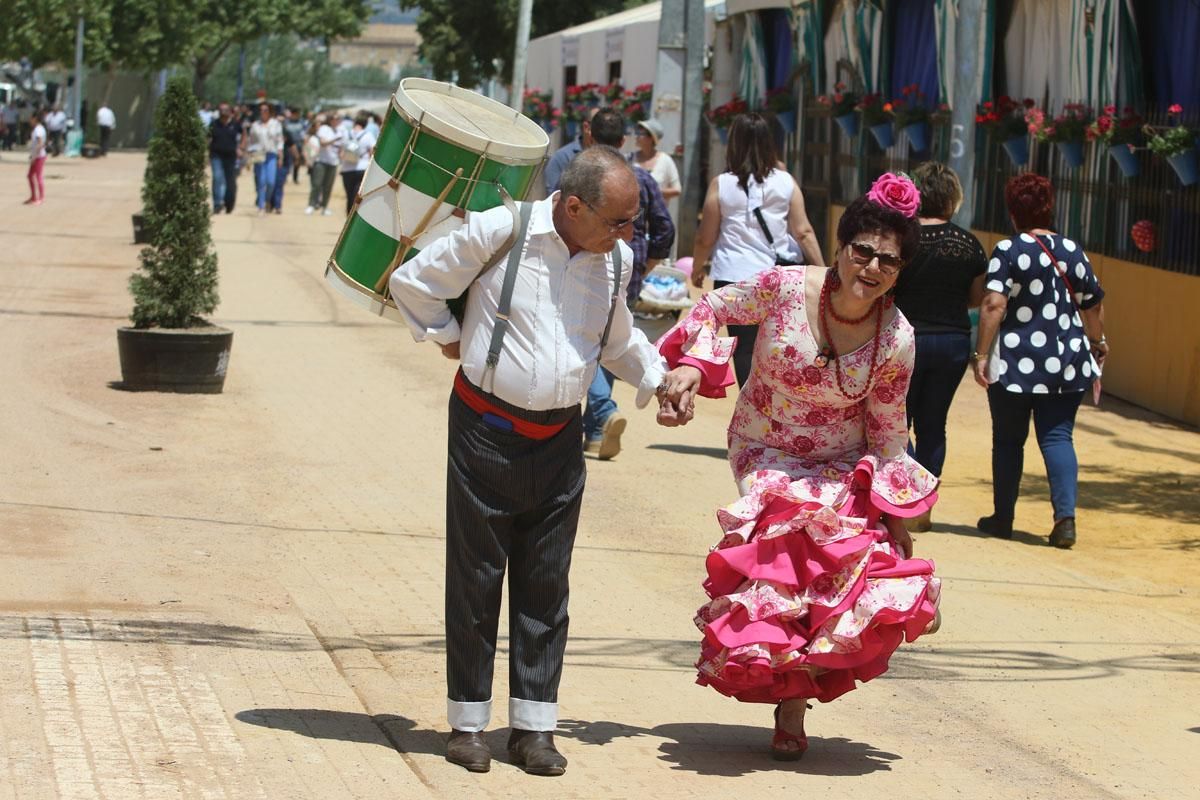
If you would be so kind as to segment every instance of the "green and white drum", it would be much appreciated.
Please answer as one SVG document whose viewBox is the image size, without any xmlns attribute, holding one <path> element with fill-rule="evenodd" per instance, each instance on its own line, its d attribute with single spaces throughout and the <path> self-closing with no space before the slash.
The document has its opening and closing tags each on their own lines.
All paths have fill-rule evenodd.
<svg viewBox="0 0 1200 800">
<path fill-rule="evenodd" d="M 451 84 L 418 78 L 405 78 L 393 97 L 367 173 L 326 269 L 326 279 L 350 299 L 377 314 L 403 320 L 387 293 L 387 280 L 394 269 L 430 243 L 464 225 L 470 214 L 503 204 L 507 197 L 522 200 L 539 175 L 550 145 L 547 135 L 539 125 L 499 102 Z"/>
</svg>

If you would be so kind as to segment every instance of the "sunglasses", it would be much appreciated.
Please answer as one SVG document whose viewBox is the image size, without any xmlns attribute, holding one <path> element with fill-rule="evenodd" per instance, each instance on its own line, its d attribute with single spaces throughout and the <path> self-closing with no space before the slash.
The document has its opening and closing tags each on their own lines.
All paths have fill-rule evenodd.
<svg viewBox="0 0 1200 800">
<path fill-rule="evenodd" d="M 580 198 L 583 203 L 604 223 L 608 226 L 609 233 L 615 233 L 633 224 L 642 214 L 643 209 L 640 206 L 638 213 L 633 217 L 627 219 L 615 220 L 611 220 L 598 212 L 592 204 Z"/>
<path fill-rule="evenodd" d="M 853 242 L 848 245 L 851 259 L 858 266 L 868 266 L 872 261 L 877 259 L 879 271 L 888 276 L 897 274 L 905 263 L 898 255 L 879 252 L 870 245 L 859 242 Z"/>
</svg>

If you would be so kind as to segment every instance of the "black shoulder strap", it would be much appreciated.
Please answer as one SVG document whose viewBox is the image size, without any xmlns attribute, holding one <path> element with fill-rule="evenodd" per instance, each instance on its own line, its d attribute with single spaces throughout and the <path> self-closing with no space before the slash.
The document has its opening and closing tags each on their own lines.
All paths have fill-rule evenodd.
<svg viewBox="0 0 1200 800">
<path fill-rule="evenodd" d="M 774 239 L 769 230 L 763 215 L 761 211 L 761 207 L 755 207 L 753 212 L 768 242 L 768 244 L 774 247 Z"/>
<path fill-rule="evenodd" d="M 498 362 L 503 340 L 509 326 L 509 313 L 517 274 L 531 217 L 532 203 L 519 203 L 520 209 L 519 227 L 514 227 L 515 236 L 508 252 L 508 260 L 501 295 L 496 313 L 496 318 L 486 363 L 486 368 L 495 368 Z M 498 261 L 499 254 L 492 258 Z"/>
<path fill-rule="evenodd" d="M 614 247 L 612 255 L 614 270 L 614 282 L 613 293 L 607 320 L 600 344 L 600 359 L 604 358 L 603 353 L 608 341 L 613 318 L 620 293 L 622 274 L 622 258 L 619 241 Z"/>
</svg>

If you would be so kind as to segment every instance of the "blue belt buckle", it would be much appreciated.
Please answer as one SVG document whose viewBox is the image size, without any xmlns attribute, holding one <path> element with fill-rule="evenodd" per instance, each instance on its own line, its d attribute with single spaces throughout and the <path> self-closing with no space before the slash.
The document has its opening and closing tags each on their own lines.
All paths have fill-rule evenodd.
<svg viewBox="0 0 1200 800">
<path fill-rule="evenodd" d="M 490 412 L 484 412 L 481 416 L 484 423 L 496 429 L 510 433 L 514 431 L 513 423 L 509 420 Z"/>
</svg>

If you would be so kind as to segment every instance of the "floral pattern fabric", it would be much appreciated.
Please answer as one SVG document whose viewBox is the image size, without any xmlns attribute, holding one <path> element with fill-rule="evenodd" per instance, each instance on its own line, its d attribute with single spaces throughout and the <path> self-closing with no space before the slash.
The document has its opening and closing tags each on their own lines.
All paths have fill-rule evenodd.
<svg viewBox="0 0 1200 800">
<path fill-rule="evenodd" d="M 751 375 L 739 396 L 728 431 L 729 461 L 742 498 L 716 512 L 724 535 L 708 558 L 705 588 L 711 599 L 695 617 L 703 635 L 698 682 L 747 702 L 773 702 L 790 697 L 814 697 L 825 702 L 886 671 L 888 657 L 903 640 L 917 638 L 934 617 L 941 588 L 930 561 L 904 558 L 879 519 L 882 512 L 912 518 L 935 503 L 937 479 L 906 454 L 907 432 L 904 402 L 913 364 L 915 334 L 899 312 L 883 324 L 879 337 L 880 359 L 866 397 L 850 402 L 836 387 L 833 364 L 817 366 L 818 345 L 805 308 L 805 267 L 774 267 L 748 281 L 708 293 L 658 345 L 672 367 L 687 363 L 702 371 L 701 395 L 723 397 L 734 340 L 718 335 L 721 325 L 760 325 Z M 872 343 L 840 358 L 844 386 L 853 394 L 861 390 L 870 370 Z"/>
</svg>

